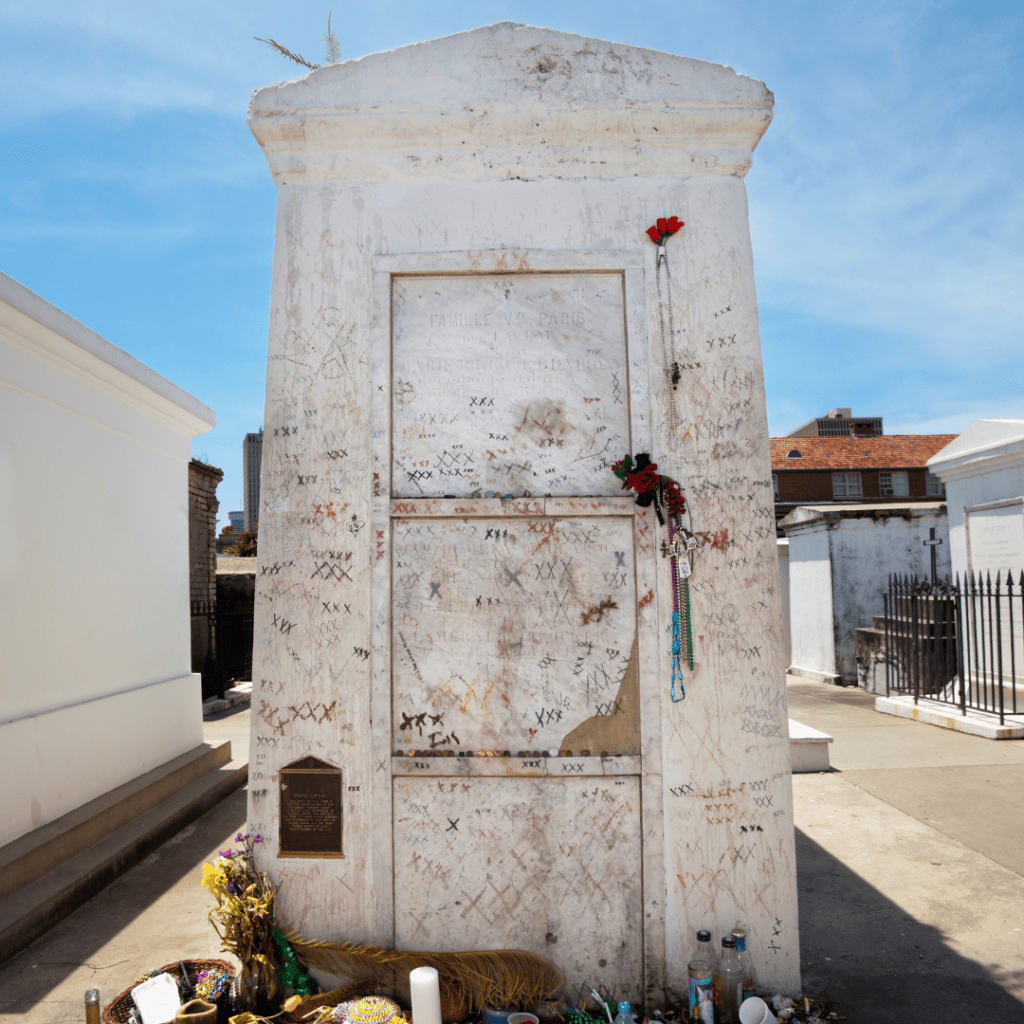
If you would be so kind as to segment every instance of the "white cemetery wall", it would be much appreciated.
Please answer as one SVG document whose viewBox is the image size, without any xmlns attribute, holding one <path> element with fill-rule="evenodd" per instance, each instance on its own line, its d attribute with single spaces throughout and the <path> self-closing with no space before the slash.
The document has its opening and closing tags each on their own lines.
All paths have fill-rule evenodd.
<svg viewBox="0 0 1024 1024">
<path fill-rule="evenodd" d="M 260 856 L 281 889 L 281 918 L 310 937 L 428 948 L 523 946 L 551 956 L 566 973 L 570 993 L 597 975 L 621 996 L 660 1003 L 665 983 L 682 993 L 693 930 L 746 925 L 764 983 L 793 991 L 800 985 L 795 874 L 779 592 L 765 408 L 745 196 L 741 178 L 772 103 L 764 86 L 697 61 L 505 24 L 329 68 L 255 94 L 249 117 L 280 187 L 268 359 L 251 748 L 250 826 L 267 837 Z M 610 465 L 629 451 L 645 451 L 686 488 L 699 545 L 691 590 L 696 669 L 684 671 L 685 701 L 669 699 L 672 596 L 656 518 L 624 492 Z M 294 823 L 281 815 L 281 771 L 309 757 L 342 774 L 341 842 L 331 856 L 277 856 Z M 644 233 L 655 218 L 675 214 L 687 225 L 669 244 L 678 390 L 672 392 L 661 342 L 655 250 Z M 631 98 L 669 115 L 647 152 L 622 116 Z M 618 939 L 622 956 L 613 965 L 601 929 Z M 717 136 L 693 142 L 697 124 L 717 124 Z"/>
<path fill-rule="evenodd" d="M 0 577 L 8 599 L 0 625 L 4 669 L 0 683 L 0 771 L 5 781 L 4 813 L 0 826 L 0 846 L 202 743 L 200 676 L 190 674 L 188 550 L 188 465 L 192 437 L 212 427 L 213 412 L 6 276 L 0 277 L 0 478 Z"/>
<path fill-rule="evenodd" d="M 884 614 L 884 599 L 890 574 L 931 577 L 931 547 L 925 544 L 932 528 L 939 543 L 936 547 L 937 579 L 945 579 L 950 573 L 949 537 L 945 508 L 927 512 L 911 509 L 907 515 L 842 518 L 829 533 L 831 553 L 835 647 L 835 669 L 844 685 L 857 685 L 855 631 L 859 627 L 872 625 L 873 616 Z"/>
<path fill-rule="evenodd" d="M 788 530 L 789 550 L 790 611 L 792 658 L 789 673 L 821 681 L 837 682 L 833 594 L 833 574 L 829 531 L 822 520 L 806 527 Z"/>
</svg>

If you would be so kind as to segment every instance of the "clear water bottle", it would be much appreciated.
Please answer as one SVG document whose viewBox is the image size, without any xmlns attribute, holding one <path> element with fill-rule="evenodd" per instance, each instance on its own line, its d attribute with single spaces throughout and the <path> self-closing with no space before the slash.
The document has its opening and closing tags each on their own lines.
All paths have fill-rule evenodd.
<svg viewBox="0 0 1024 1024">
<path fill-rule="evenodd" d="M 722 954 L 714 971 L 713 979 L 715 1012 L 717 1024 L 739 1024 L 739 1009 L 743 996 L 743 987 L 742 968 L 736 954 L 736 939 L 729 935 L 722 938 Z"/>
<path fill-rule="evenodd" d="M 717 962 L 717 957 L 713 948 L 711 932 L 707 930 L 699 930 L 696 934 L 696 946 L 690 959 L 697 961 L 702 961 L 708 964 L 713 970 Z"/>
<path fill-rule="evenodd" d="M 731 935 L 736 939 L 736 947 L 737 957 L 742 967 L 743 987 L 742 999 L 745 1000 L 754 994 L 754 973 L 751 959 L 746 947 L 746 931 L 742 928 L 734 928 Z"/>
<path fill-rule="evenodd" d="M 614 1019 L 614 1024 L 633 1024 L 631 1012 L 631 1006 L 629 1002 L 620 1001 L 617 1008 L 617 1012 Z"/>
</svg>

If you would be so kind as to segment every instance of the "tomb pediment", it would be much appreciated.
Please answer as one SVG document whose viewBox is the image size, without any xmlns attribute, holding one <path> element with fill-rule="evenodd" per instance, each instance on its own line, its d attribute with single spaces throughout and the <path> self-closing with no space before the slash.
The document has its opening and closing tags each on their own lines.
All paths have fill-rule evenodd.
<svg viewBox="0 0 1024 1024">
<path fill-rule="evenodd" d="M 247 117 L 279 184 L 328 178 L 374 181 L 463 177 L 504 180 L 553 176 L 607 179 L 665 173 L 668 154 L 672 154 L 671 175 L 746 174 L 753 150 L 771 121 L 774 98 L 764 84 L 721 65 L 649 49 L 509 21 L 322 67 L 299 78 L 255 91 Z M 679 147 L 689 150 L 688 160 L 677 160 Z"/>
</svg>

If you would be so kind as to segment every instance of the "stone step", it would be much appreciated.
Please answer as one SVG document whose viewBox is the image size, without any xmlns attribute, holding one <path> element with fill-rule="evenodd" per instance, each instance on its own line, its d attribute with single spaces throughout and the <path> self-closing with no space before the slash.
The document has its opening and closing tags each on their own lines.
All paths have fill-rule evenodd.
<svg viewBox="0 0 1024 1024">
<path fill-rule="evenodd" d="M 223 698 L 211 697 L 203 702 L 203 715 L 204 719 L 237 706 L 251 703 L 252 681 L 245 681 L 225 690 Z"/>
<path fill-rule="evenodd" d="M 829 744 L 833 741 L 833 737 L 789 718 L 791 769 L 794 774 L 830 771 Z"/>
<path fill-rule="evenodd" d="M 232 792 L 246 784 L 248 771 L 247 759 L 221 760 L 219 764 L 177 787 L 165 797 L 111 830 L 102 825 L 93 832 L 87 822 L 67 833 L 79 840 L 82 834 L 101 835 L 97 841 L 67 857 L 49 857 L 49 861 L 58 860 L 48 871 L 11 889 L 0 901 L 0 964 L 9 959 L 151 852 Z M 214 748 L 222 759 L 225 746 L 230 759 L 230 742 Z M 48 837 L 39 847 L 47 849 L 53 837 Z"/>
</svg>

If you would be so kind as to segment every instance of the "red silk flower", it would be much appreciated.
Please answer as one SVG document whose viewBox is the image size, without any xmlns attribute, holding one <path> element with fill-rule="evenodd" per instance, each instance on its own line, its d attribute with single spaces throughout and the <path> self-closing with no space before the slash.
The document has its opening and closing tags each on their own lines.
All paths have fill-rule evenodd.
<svg viewBox="0 0 1024 1024">
<path fill-rule="evenodd" d="M 659 245 L 664 244 L 666 239 L 677 232 L 685 224 L 675 216 L 668 218 L 658 218 L 656 224 L 647 229 L 647 233 L 652 242 Z"/>
<path fill-rule="evenodd" d="M 658 485 L 657 464 L 652 464 L 636 473 L 628 473 L 626 477 L 626 486 L 634 491 L 638 494 L 642 494 L 655 488 Z"/>
</svg>

